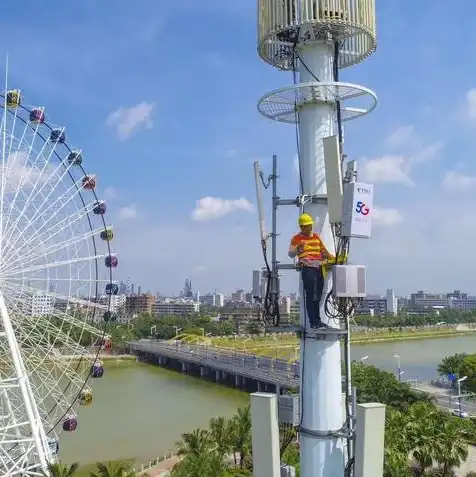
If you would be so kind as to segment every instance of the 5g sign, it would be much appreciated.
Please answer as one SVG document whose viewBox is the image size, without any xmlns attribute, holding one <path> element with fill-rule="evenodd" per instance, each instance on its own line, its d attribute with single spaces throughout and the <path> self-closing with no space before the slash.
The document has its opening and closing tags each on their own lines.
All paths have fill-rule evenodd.
<svg viewBox="0 0 476 477">
<path fill-rule="evenodd" d="M 360 215 L 366 216 L 369 214 L 370 210 L 363 201 L 357 201 L 355 211 L 358 214 L 362 214 Z"/>
</svg>

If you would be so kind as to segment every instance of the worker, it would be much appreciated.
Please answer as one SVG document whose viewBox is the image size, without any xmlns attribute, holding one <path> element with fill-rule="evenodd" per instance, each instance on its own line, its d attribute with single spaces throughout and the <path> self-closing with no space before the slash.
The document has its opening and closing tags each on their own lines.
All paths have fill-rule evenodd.
<svg viewBox="0 0 476 477">
<path fill-rule="evenodd" d="M 301 271 L 301 275 L 303 282 L 305 305 L 311 329 L 330 328 L 321 321 L 320 310 L 320 304 L 324 286 L 324 277 L 322 269 L 323 263 L 330 259 L 331 256 L 317 233 L 313 232 L 314 220 L 309 214 L 305 213 L 300 215 L 299 220 L 299 225 L 301 232 L 293 236 L 291 240 L 288 254 L 290 258 L 298 257 L 298 266 Z"/>
</svg>

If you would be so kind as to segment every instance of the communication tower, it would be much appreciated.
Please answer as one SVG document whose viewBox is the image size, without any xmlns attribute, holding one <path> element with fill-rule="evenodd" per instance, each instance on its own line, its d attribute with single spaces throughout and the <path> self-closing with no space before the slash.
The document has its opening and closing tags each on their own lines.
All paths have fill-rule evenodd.
<svg viewBox="0 0 476 477">
<path fill-rule="evenodd" d="M 342 123 L 362 116 L 372 111 L 378 102 L 375 94 L 365 87 L 339 81 L 339 69 L 354 65 L 366 59 L 376 48 L 375 0 L 258 0 L 258 53 L 264 61 L 281 70 L 294 72 L 294 84 L 268 93 L 259 100 L 258 110 L 267 118 L 296 125 L 298 134 L 301 195 L 298 202 L 300 209 L 314 217 L 317 231 L 330 253 L 334 253 L 333 226 L 337 221 L 329 216 L 329 204 L 335 196 L 334 214 L 340 215 L 342 207 L 342 180 L 334 182 L 336 189 L 326 179 L 325 138 L 338 136 L 336 152 L 342 163 Z M 343 452 L 341 358 L 339 331 L 321 333 L 310 330 L 303 299 L 301 301 L 301 323 L 304 331 L 301 335 L 301 419 L 300 427 L 301 475 L 305 477 L 342 477 L 346 474 Z M 321 317 L 336 329 L 340 326 L 327 314 L 323 299 L 321 305 Z M 323 298 L 332 287 L 331 273 L 327 275 Z M 342 178 L 342 170 L 337 166 L 335 175 Z M 301 297 L 304 296 L 301 283 Z"/>
</svg>

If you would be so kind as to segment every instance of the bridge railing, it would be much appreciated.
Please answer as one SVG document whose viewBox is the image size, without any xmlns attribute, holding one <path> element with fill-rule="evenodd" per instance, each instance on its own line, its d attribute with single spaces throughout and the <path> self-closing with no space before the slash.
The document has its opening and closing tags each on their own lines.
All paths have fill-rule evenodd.
<svg viewBox="0 0 476 477">
<path fill-rule="evenodd" d="M 276 360 L 264 357 L 259 357 L 243 353 L 226 352 L 218 349 L 199 346 L 176 345 L 166 344 L 162 342 L 151 343 L 141 342 L 130 343 L 131 348 L 136 350 L 159 354 L 163 356 L 185 361 L 200 365 L 208 366 L 219 370 L 233 372 L 266 382 L 284 384 L 292 387 L 297 386 L 299 374 L 299 366 L 293 362 L 292 364 L 282 360 Z"/>
</svg>

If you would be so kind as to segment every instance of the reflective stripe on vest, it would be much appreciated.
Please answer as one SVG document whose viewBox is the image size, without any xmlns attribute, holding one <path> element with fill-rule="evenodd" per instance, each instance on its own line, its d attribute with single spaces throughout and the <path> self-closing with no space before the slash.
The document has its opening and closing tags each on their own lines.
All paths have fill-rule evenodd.
<svg viewBox="0 0 476 477">
<path fill-rule="evenodd" d="M 322 261 L 323 257 L 323 246 L 321 241 L 319 237 L 314 233 L 311 237 L 300 236 L 299 244 L 303 244 L 304 248 L 302 253 L 297 256 L 301 260 L 313 260 Z"/>
</svg>

